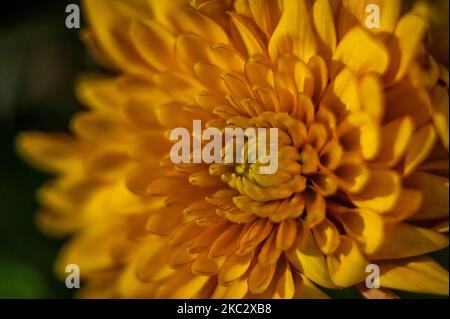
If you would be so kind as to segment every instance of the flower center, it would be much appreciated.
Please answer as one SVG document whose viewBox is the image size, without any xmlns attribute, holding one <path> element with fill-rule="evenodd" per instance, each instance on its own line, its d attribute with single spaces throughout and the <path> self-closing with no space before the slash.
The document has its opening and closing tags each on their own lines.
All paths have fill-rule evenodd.
<svg viewBox="0 0 450 319">
<path fill-rule="evenodd" d="M 227 183 L 230 189 L 220 191 L 208 198 L 209 202 L 217 205 L 219 214 L 224 216 L 235 222 L 244 221 L 237 217 L 246 216 L 245 221 L 260 217 L 270 219 L 274 222 L 279 222 L 285 219 L 299 217 L 304 211 L 304 192 L 308 192 L 308 185 L 312 184 L 310 175 L 317 171 L 317 159 L 312 148 L 307 142 L 307 130 L 304 123 L 292 117 L 286 113 L 265 112 L 253 118 L 233 117 L 227 120 L 227 127 L 235 127 L 278 128 L 278 139 L 276 147 L 270 144 L 270 139 L 266 139 L 266 147 L 272 151 L 277 150 L 278 168 L 274 174 L 261 174 L 260 169 L 263 164 L 258 160 L 250 163 L 246 155 L 244 163 L 224 164 L 212 164 L 209 169 L 211 174 L 220 176 L 223 181 Z M 252 146 L 247 140 L 244 150 Z"/>
</svg>

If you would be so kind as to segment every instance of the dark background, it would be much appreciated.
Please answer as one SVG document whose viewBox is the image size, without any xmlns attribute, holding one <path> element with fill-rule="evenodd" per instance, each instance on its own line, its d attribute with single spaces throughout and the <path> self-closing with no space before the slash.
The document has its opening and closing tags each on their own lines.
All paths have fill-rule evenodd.
<svg viewBox="0 0 450 319">
<path fill-rule="evenodd" d="M 34 192 L 48 177 L 36 171 L 21 161 L 16 155 L 14 149 L 14 139 L 18 132 L 26 130 L 59 131 L 66 130 L 68 120 L 73 112 L 81 107 L 73 96 L 73 83 L 77 75 L 93 66 L 86 54 L 76 29 L 67 29 L 65 25 L 65 6 L 70 3 L 78 3 L 78 1 L 40 0 L 38 1 L 9 1 L 8 6 L 2 2 L 0 12 L 0 298 L 41 298 L 70 297 L 72 292 L 53 276 L 53 262 L 62 241 L 49 238 L 40 233 L 34 222 L 34 213 L 37 209 Z"/>
<path fill-rule="evenodd" d="M 65 6 L 70 3 L 80 4 L 78 1 L 56 0 L 21 1 L 2 1 L 0 9 L 0 298 L 66 298 L 72 296 L 72 291 L 66 288 L 63 282 L 58 281 L 53 274 L 53 261 L 62 243 L 61 240 L 49 238 L 39 232 L 34 223 L 34 214 L 37 208 L 34 192 L 49 177 L 33 169 L 19 159 L 14 151 L 14 138 L 21 131 L 31 130 L 52 131 L 66 131 L 69 118 L 74 112 L 82 107 L 76 100 L 73 93 L 73 84 L 76 77 L 85 71 L 97 68 L 86 52 L 79 38 L 79 30 L 65 28 Z M 354 288 L 338 292 L 326 291 L 331 295 L 337 297 L 359 297 Z M 433 254 L 448 270 L 448 249 Z M 441 62 L 448 65 L 448 37 L 443 53 L 439 54 Z M 402 293 L 402 297 L 422 297 L 419 295 Z"/>
</svg>

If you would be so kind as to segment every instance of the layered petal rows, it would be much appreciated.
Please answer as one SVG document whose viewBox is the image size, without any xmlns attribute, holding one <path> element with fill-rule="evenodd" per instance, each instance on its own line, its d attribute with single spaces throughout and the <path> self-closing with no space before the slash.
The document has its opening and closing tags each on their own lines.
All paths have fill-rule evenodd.
<svg viewBox="0 0 450 319">
<path fill-rule="evenodd" d="M 81 297 L 167 298 L 327 298 L 320 288 L 339 289 L 364 283 L 369 263 L 380 266 L 381 287 L 448 296 L 448 272 L 426 254 L 448 247 L 448 70 L 429 55 L 428 21 L 419 9 L 403 14 L 401 0 L 190 0 L 163 1 L 137 0 L 84 0 L 84 9 L 89 25 L 81 35 L 95 58 L 117 75 L 87 74 L 77 83 L 77 95 L 88 109 L 73 116 L 70 134 L 23 133 L 18 139 L 19 151 L 34 165 L 56 176 L 38 191 L 41 208 L 37 215 L 40 226 L 52 235 L 73 235 L 58 257 L 57 270 L 63 277 L 66 264 L 79 264 L 85 283 Z M 181 127 L 192 129 L 193 120 L 201 120 L 204 128 L 278 128 L 279 169 L 273 175 L 258 174 L 259 163 L 174 164 L 170 159 L 170 129 Z M 381 11 L 380 27 L 366 28 L 366 5 L 377 4 Z"/>
</svg>

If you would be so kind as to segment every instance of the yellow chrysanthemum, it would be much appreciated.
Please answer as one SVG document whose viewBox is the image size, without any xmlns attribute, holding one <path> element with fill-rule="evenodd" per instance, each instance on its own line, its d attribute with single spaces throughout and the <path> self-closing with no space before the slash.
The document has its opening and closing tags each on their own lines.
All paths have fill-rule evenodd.
<svg viewBox="0 0 450 319">
<path fill-rule="evenodd" d="M 89 110 L 77 114 L 71 123 L 71 136 L 28 132 L 19 137 L 19 147 L 24 156 L 39 167 L 58 176 L 38 191 L 42 208 L 38 215 L 39 224 L 48 232 L 57 235 L 74 234 L 57 261 L 57 271 L 64 275 L 65 264 L 79 264 L 84 282 L 84 297 L 326 298 L 320 287 L 336 289 L 365 283 L 367 264 L 378 264 L 381 271 L 381 287 L 448 296 L 448 272 L 425 254 L 447 247 L 448 215 L 448 71 L 428 54 L 428 24 L 423 9 L 401 15 L 401 0 L 195 0 L 189 1 L 99 0 L 83 2 L 90 28 L 84 30 L 83 38 L 99 61 L 117 72 L 117 76 L 88 75 L 80 80 L 76 93 Z M 263 127 L 279 129 L 279 170 L 273 175 L 258 175 L 258 164 L 174 164 L 170 161 L 168 132 L 177 126 L 192 129 L 192 120 L 201 120 L 205 127 Z M 366 29 L 366 6 L 375 2 L 381 9 L 380 28 Z"/>
</svg>

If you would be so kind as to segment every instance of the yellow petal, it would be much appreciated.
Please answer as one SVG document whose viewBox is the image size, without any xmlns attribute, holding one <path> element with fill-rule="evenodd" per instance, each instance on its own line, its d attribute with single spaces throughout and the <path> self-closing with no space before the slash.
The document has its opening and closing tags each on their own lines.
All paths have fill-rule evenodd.
<svg viewBox="0 0 450 319">
<path fill-rule="evenodd" d="M 225 286 L 217 285 L 217 286 L 212 295 L 212 298 L 225 299 L 239 299 L 243 298 L 247 295 L 248 291 L 248 289 L 247 278 L 243 277 L 243 278 L 237 280 L 233 282 L 232 282 L 230 286 Z"/>
<path fill-rule="evenodd" d="M 271 265 L 276 263 L 281 254 L 282 250 L 277 247 L 276 244 L 276 232 L 272 232 L 270 236 L 268 237 L 264 243 L 261 248 L 261 250 L 258 256 L 258 262 L 263 266 Z"/>
<path fill-rule="evenodd" d="M 151 283 L 141 281 L 136 275 L 136 267 L 135 263 L 130 265 L 126 266 L 118 280 L 118 282 L 115 282 L 115 289 L 108 289 L 102 288 L 103 291 L 110 290 L 115 290 L 114 295 L 122 297 L 127 296 L 133 296 L 133 298 L 154 298 L 155 283 L 151 282 Z M 91 297 L 81 297 L 84 298 L 100 298 L 96 297 L 100 293 L 100 297 L 102 292 L 94 291 Z M 112 279 L 108 278 L 107 280 L 109 281 Z M 95 283 L 94 286 L 98 286 Z"/>
<path fill-rule="evenodd" d="M 380 22 L 379 27 L 370 28 L 370 32 L 385 34 L 394 32 L 402 7 L 402 0 L 343 0 L 340 9 L 340 14 L 338 20 L 339 37 L 341 38 L 354 26 L 359 24 L 364 27 L 370 27 L 366 24 L 370 14 L 374 14 L 369 10 L 367 10 L 368 5 L 375 4 L 381 9 L 379 10 L 380 16 Z M 337 1 L 333 1 L 337 7 L 341 3 Z"/>
<path fill-rule="evenodd" d="M 249 60 L 245 65 L 245 73 L 248 80 L 252 85 L 265 86 L 273 86 L 273 72 L 270 67 L 258 61 Z"/>
<path fill-rule="evenodd" d="M 242 236 L 239 242 L 239 248 L 237 251 L 238 254 L 246 254 L 255 248 L 272 232 L 273 224 L 267 219 L 262 219 L 260 218 L 255 221 L 245 228 L 244 228 Z"/>
<path fill-rule="evenodd" d="M 149 164 L 149 162 L 153 163 L 158 166 L 161 160 L 169 151 L 172 144 L 170 142 L 164 134 L 164 132 L 158 130 L 146 133 L 147 134 L 142 134 L 140 138 L 133 143 L 129 152 L 130 156 L 140 162 Z"/>
<path fill-rule="evenodd" d="M 166 278 L 175 272 L 173 269 L 168 266 L 167 262 L 170 255 L 170 249 L 168 245 L 168 241 L 163 239 L 164 238 L 154 235 L 149 238 L 151 244 L 145 245 L 141 255 L 139 257 L 136 267 L 136 274 L 137 278 L 145 282 L 157 281 Z"/>
<path fill-rule="evenodd" d="M 101 52 L 108 56 L 109 60 L 114 63 L 116 68 L 127 71 L 141 73 L 145 70 L 145 65 L 132 45 L 127 33 L 132 19 L 139 19 L 146 18 L 147 7 L 146 3 L 128 2 L 112 2 L 103 0 L 97 1 L 87 1 L 83 1 L 85 11 L 93 34 L 101 50 Z"/>
<path fill-rule="evenodd" d="M 238 96 L 241 98 L 250 97 L 252 96 L 251 89 L 248 84 L 246 78 L 240 75 L 240 74 L 229 72 L 227 72 L 222 75 L 222 78 L 230 93 Z"/>
<path fill-rule="evenodd" d="M 138 211 L 151 210 L 159 210 L 167 205 L 165 198 L 144 198 L 133 193 L 126 187 L 126 183 L 121 180 L 117 182 L 115 187 L 111 187 L 108 191 L 108 195 L 109 197 L 107 201 L 106 211 L 111 212 L 123 214 L 123 213 L 127 214 L 131 213 L 133 214 Z"/>
<path fill-rule="evenodd" d="M 203 38 L 197 35 L 191 34 L 184 34 L 177 37 L 174 49 L 175 55 L 178 62 L 187 72 L 193 72 L 195 64 L 200 62 L 207 63 L 214 63 L 213 56 L 210 44 Z"/>
<path fill-rule="evenodd" d="M 315 241 L 317 245 L 321 250 L 324 254 L 328 255 L 332 253 L 336 250 L 339 245 L 340 237 L 339 232 L 333 222 L 327 219 L 325 219 L 313 228 L 313 233 Z"/>
<path fill-rule="evenodd" d="M 417 168 L 417 170 L 432 173 L 434 173 L 438 175 L 446 175 L 446 172 L 450 171 L 449 170 L 449 163 L 447 159 L 444 159 L 440 160 L 434 160 L 426 162 L 421 165 Z"/>
<path fill-rule="evenodd" d="M 341 287 L 348 287 L 362 281 L 367 275 L 365 271 L 366 267 L 369 263 L 362 254 L 357 246 L 353 241 L 353 240 L 346 236 L 341 236 L 340 240 L 340 244 L 337 250 L 331 255 L 327 257 L 327 262 L 331 278 L 333 283 Z"/>
<path fill-rule="evenodd" d="M 338 189 L 338 185 L 337 180 L 333 175 L 327 174 L 317 174 L 312 177 L 312 183 L 314 187 L 315 190 L 321 195 L 325 197 L 327 197 L 331 196 L 336 193 Z"/>
<path fill-rule="evenodd" d="M 368 114 L 371 119 L 375 121 L 375 123 L 379 123 L 383 118 L 385 110 L 385 103 L 383 89 L 384 91 L 383 84 L 379 77 L 373 74 L 371 74 L 363 77 L 360 82 L 360 91 L 361 107 L 364 112 Z"/>
<path fill-rule="evenodd" d="M 186 111 L 185 107 L 186 105 L 182 103 L 174 102 L 173 103 L 169 103 L 161 106 L 157 108 L 156 113 L 159 123 L 168 128 L 176 128 L 181 127 L 189 129 L 192 129 L 193 123 L 193 115 Z M 174 113 L 177 114 L 177 118 L 173 116 Z"/>
<path fill-rule="evenodd" d="M 266 47 L 263 40 L 259 35 L 252 25 L 241 16 L 236 13 L 230 12 L 231 20 L 232 22 L 239 32 L 247 52 L 247 56 L 250 57 L 260 56 L 264 56 L 266 51 Z"/>
<path fill-rule="evenodd" d="M 212 50 L 213 50 L 216 63 L 219 67 L 225 71 L 240 72 L 244 71 L 244 67 L 246 60 L 237 51 L 230 46 L 223 44 L 219 43 L 212 46 Z"/>
<path fill-rule="evenodd" d="M 201 252 L 207 250 L 217 237 L 217 235 L 225 231 L 228 227 L 227 222 L 223 222 L 216 225 L 210 227 L 206 227 L 204 231 L 201 232 L 189 246 L 189 252 L 196 253 Z M 189 212 L 190 215 L 195 214 L 193 211 Z M 184 212 L 186 213 L 186 209 Z"/>
<path fill-rule="evenodd" d="M 399 199 L 394 207 L 389 211 L 384 213 L 383 215 L 386 216 L 386 220 L 395 221 L 400 221 L 406 219 L 414 219 L 414 216 L 422 203 L 423 197 L 422 193 L 418 190 L 404 187 L 401 191 Z"/>
<path fill-rule="evenodd" d="M 280 14 L 280 10 L 278 1 L 255 0 L 253 1 L 249 1 L 249 9 L 253 18 L 255 22 L 266 35 L 270 36 L 275 28 L 278 21 Z"/>
<path fill-rule="evenodd" d="M 170 238 L 170 244 L 173 246 L 178 246 L 184 244 L 189 243 L 195 239 L 204 229 L 204 228 L 200 226 L 194 221 L 190 221 L 180 225 L 178 228 L 174 230 L 171 237 Z M 177 209 L 181 210 L 180 208 Z"/>
<path fill-rule="evenodd" d="M 178 8 L 167 13 L 180 31 L 179 33 L 192 34 L 200 35 L 212 44 L 220 43 L 225 44 L 229 44 L 229 38 L 225 30 L 212 19 L 206 15 L 197 10 L 193 10 L 187 7 L 185 3 L 181 4 L 178 4 Z M 179 10 L 179 14 L 176 13 L 177 9 Z M 158 2 L 157 6 L 162 6 Z"/>
<path fill-rule="evenodd" d="M 295 85 L 292 81 L 287 75 L 279 72 L 276 72 L 274 76 L 274 83 L 279 102 L 279 108 L 277 111 L 281 112 L 292 113 L 293 108 L 296 104 L 295 97 L 295 92 L 296 90 Z M 312 95 L 312 87 L 306 88 Z M 313 84 L 312 80 L 309 83 Z"/>
<path fill-rule="evenodd" d="M 202 172 L 197 172 L 189 176 L 189 183 L 195 186 L 205 187 L 209 187 L 222 186 L 223 184 L 219 177 L 211 175 L 210 175 L 208 171 L 200 171 Z"/>
<path fill-rule="evenodd" d="M 155 179 L 148 186 L 148 193 L 155 195 L 162 195 L 179 194 L 183 192 L 187 192 L 189 188 L 181 190 L 178 189 L 178 187 L 184 187 L 188 185 L 187 181 L 181 176 L 162 176 Z M 192 188 L 189 189 L 192 190 Z"/>
<path fill-rule="evenodd" d="M 392 167 L 398 163 L 407 149 L 408 144 L 413 142 L 412 141 L 414 126 L 413 120 L 409 117 L 404 117 L 388 123 L 381 128 L 381 148 L 378 155 L 374 160 L 375 163 Z"/>
<path fill-rule="evenodd" d="M 175 32 L 179 31 L 178 27 L 175 22 L 182 16 L 182 11 L 184 0 L 177 0 L 165 2 L 161 2 L 156 0 L 149 0 L 145 2 L 147 2 L 149 7 L 149 11 L 152 18 L 156 21 L 160 23 L 170 30 L 171 32 Z"/>
<path fill-rule="evenodd" d="M 278 225 L 276 237 L 276 245 L 278 249 L 285 250 L 289 248 L 294 242 L 296 238 L 297 234 L 297 227 L 295 219 L 291 218 L 290 219 L 286 219 L 284 220 Z"/>
<path fill-rule="evenodd" d="M 308 278 L 302 274 L 295 273 L 294 276 L 295 289 L 295 293 L 293 298 L 298 299 L 329 299 L 329 297 L 323 292 L 312 282 Z"/>
<path fill-rule="evenodd" d="M 442 87 L 437 86 L 431 91 L 432 107 L 432 116 L 435 128 L 444 146 L 449 150 L 449 99 L 448 92 Z"/>
<path fill-rule="evenodd" d="M 235 249 L 237 246 L 239 238 L 239 235 L 242 229 L 242 226 L 238 224 L 234 224 L 221 234 L 217 238 L 211 246 L 209 250 L 209 258 L 215 258 L 226 255 Z"/>
<path fill-rule="evenodd" d="M 117 111 L 116 107 L 124 101 L 125 97 L 121 91 L 117 89 L 120 80 L 116 78 L 105 77 L 104 75 L 93 74 L 89 74 L 80 77 L 76 83 L 75 92 L 78 99 L 87 107 L 98 110 L 105 110 L 108 112 L 115 112 Z"/>
<path fill-rule="evenodd" d="M 393 261 L 380 263 L 380 285 L 385 288 L 397 289 L 402 290 L 420 293 L 427 293 L 441 295 L 449 295 L 449 275 L 447 270 L 446 270 L 429 257 L 418 257 L 420 258 L 402 261 Z"/>
<path fill-rule="evenodd" d="M 401 189 L 401 178 L 396 172 L 387 170 L 373 170 L 371 173 L 370 178 L 365 187 L 359 195 L 351 195 L 350 198 L 355 205 L 359 207 L 372 209 L 376 211 L 383 212 L 387 211 L 393 208 L 399 197 Z"/>
<path fill-rule="evenodd" d="M 289 264 L 286 259 L 281 259 L 277 266 L 277 272 L 276 276 L 277 278 L 275 298 L 290 299 L 294 296 L 295 290 L 295 285 L 293 275 Z"/>
<path fill-rule="evenodd" d="M 385 238 L 385 223 L 380 215 L 370 210 L 364 209 L 356 209 L 338 215 L 347 234 L 357 242 L 366 254 L 372 254 L 380 246 L 381 246 Z"/>
<path fill-rule="evenodd" d="M 100 179 L 108 181 L 118 180 L 127 175 L 129 171 L 135 167 L 135 163 L 132 162 L 130 158 L 126 149 L 114 148 L 109 148 L 97 150 L 89 159 L 86 165 L 86 169 L 87 173 Z"/>
<path fill-rule="evenodd" d="M 281 18 L 271 38 L 269 45 L 269 52 L 273 61 L 279 57 L 285 55 L 293 54 L 298 57 L 303 61 L 307 63 L 311 57 L 315 56 L 317 52 L 317 48 L 305 0 L 291 1 L 285 0 L 281 3 L 283 8 Z"/>
<path fill-rule="evenodd" d="M 233 281 L 244 275 L 249 268 L 251 262 L 253 258 L 253 253 L 248 254 L 240 256 L 235 253 L 232 253 L 226 257 L 225 261 L 222 265 L 219 272 L 218 278 L 219 284 L 224 285 L 228 285 Z"/>
<path fill-rule="evenodd" d="M 48 172 L 59 172 L 70 171 L 81 164 L 77 148 L 75 141 L 67 135 L 61 134 L 47 134 L 35 132 L 26 132 L 19 135 L 16 140 L 18 151 L 23 157 L 38 168 Z"/>
<path fill-rule="evenodd" d="M 328 62 L 334 52 L 336 48 L 337 38 L 332 9 L 329 0 L 319 0 L 314 3 L 313 10 L 313 18 L 315 27 L 320 38 L 323 44 L 326 48 L 325 54 Z"/>
<path fill-rule="evenodd" d="M 303 93 L 311 97 L 314 91 L 314 76 L 308 66 L 300 60 L 298 58 L 289 56 L 290 57 L 283 57 L 279 59 L 279 71 L 289 75 L 291 79 L 295 81 L 297 92 Z"/>
<path fill-rule="evenodd" d="M 81 112 L 72 117 L 70 124 L 74 132 L 81 138 L 92 141 L 109 141 L 113 140 L 127 143 L 130 142 L 133 137 L 132 132 L 127 128 L 124 125 L 120 118 L 105 112 Z"/>
<path fill-rule="evenodd" d="M 449 180 L 448 178 L 424 172 L 417 171 L 411 174 L 405 181 L 405 185 L 421 192 L 423 198 L 422 203 L 416 213 L 410 218 L 413 220 L 423 220 L 439 218 L 448 216 L 449 196 Z"/>
<path fill-rule="evenodd" d="M 399 21 L 395 30 L 395 38 L 392 40 L 398 48 L 400 56 L 400 59 L 397 72 L 394 80 L 400 80 L 406 73 L 412 61 L 416 58 L 419 53 L 419 49 L 427 30 L 426 22 L 419 16 L 410 13 L 402 17 Z"/>
<path fill-rule="evenodd" d="M 192 262 L 195 258 L 196 257 L 194 254 L 190 254 L 186 249 L 187 248 L 183 246 L 180 246 L 173 248 L 168 262 L 168 265 L 172 268 L 176 269 L 181 267 L 187 264 Z"/>
<path fill-rule="evenodd" d="M 438 224 L 433 225 L 433 230 L 437 231 L 441 233 L 448 233 L 449 231 L 449 220 L 443 220 L 443 221 L 436 223 Z"/>
<path fill-rule="evenodd" d="M 154 76 L 153 78 L 157 86 L 171 97 L 171 101 L 175 101 L 174 100 L 187 103 L 192 103 L 192 97 L 196 95 L 202 88 L 200 84 L 192 77 L 182 73 L 172 72 L 166 73 L 161 73 Z"/>
<path fill-rule="evenodd" d="M 367 24 L 367 20 L 372 12 L 366 8 L 372 4 L 376 5 L 381 9 L 379 10 L 380 16 L 380 23 L 379 27 L 370 28 L 370 31 L 376 33 L 392 33 L 395 29 L 402 7 L 402 0 L 343 0 L 340 8 L 340 14 L 338 20 L 339 37 L 342 39 L 351 28 L 359 24 L 364 27 L 369 27 Z M 341 3 L 333 1 L 337 7 Z"/>
<path fill-rule="evenodd" d="M 302 236 L 298 236 L 298 240 L 287 252 L 288 259 L 294 267 L 315 283 L 327 288 L 336 288 L 335 284 L 333 284 L 330 278 L 325 257 L 319 248 L 317 247 L 310 229 L 304 225 L 302 227 Z"/>
<path fill-rule="evenodd" d="M 176 62 L 173 55 L 175 42 L 175 36 L 161 25 L 153 21 L 149 20 L 150 21 L 134 21 L 131 25 L 130 35 L 134 45 L 139 53 L 145 61 L 158 71 L 162 72 L 172 70 L 176 70 L 177 68 Z"/>
<path fill-rule="evenodd" d="M 207 276 L 200 276 L 193 274 L 190 268 L 186 267 L 181 270 L 179 270 L 168 280 L 166 280 L 164 285 L 159 285 L 155 294 L 155 298 L 167 299 L 171 298 L 176 299 L 184 299 L 195 298 L 202 295 L 202 291 L 208 283 L 211 277 Z"/>
<path fill-rule="evenodd" d="M 370 254 L 370 259 L 391 259 L 411 257 L 421 255 L 442 249 L 448 246 L 448 237 L 434 231 L 418 227 L 405 223 L 399 223 L 397 224 L 391 224 L 387 227 L 385 240 L 381 246 L 372 254 Z"/>
<path fill-rule="evenodd" d="M 379 28 L 372 28 L 370 31 L 383 33 L 384 32 L 391 33 L 395 30 L 402 8 L 402 0 L 367 0 L 365 4 L 377 4 L 380 8 L 380 24 Z M 366 15 L 364 18 L 363 22 L 364 24 L 368 13 L 366 11 Z"/>
<path fill-rule="evenodd" d="M 427 158 L 431 151 L 437 139 L 437 135 L 435 131 L 433 126 L 429 124 L 416 131 L 409 142 L 405 156 L 404 171 L 404 175 L 409 175 L 419 165 Z"/>
<path fill-rule="evenodd" d="M 305 222 L 307 226 L 311 228 L 318 224 L 325 218 L 326 208 L 326 203 L 324 198 L 316 192 L 312 191 L 305 194 L 306 208 L 306 215 Z"/>
<path fill-rule="evenodd" d="M 153 166 L 149 167 L 140 167 L 129 173 L 126 180 L 126 185 L 129 190 L 137 194 L 142 196 L 149 195 L 148 188 L 152 181 L 159 177 L 164 176 L 164 170 L 158 170 L 160 171 L 155 170 Z"/>
<path fill-rule="evenodd" d="M 276 264 L 265 266 L 260 265 L 262 264 L 257 263 L 253 268 L 248 278 L 248 283 L 249 291 L 253 294 L 259 294 L 263 292 L 267 289 L 271 282 L 275 272 L 276 268 Z"/>
<path fill-rule="evenodd" d="M 146 224 L 146 229 L 150 232 L 161 236 L 168 235 L 172 234 L 177 227 L 182 223 L 183 217 L 182 210 L 184 206 L 178 204 L 174 204 L 166 207 L 161 208 L 156 211 L 152 212 L 149 217 Z M 171 216 L 171 218 L 167 218 L 167 216 Z"/>
<path fill-rule="evenodd" d="M 191 269 L 194 274 L 202 276 L 209 276 L 217 274 L 220 268 L 223 263 L 225 258 L 211 259 L 208 256 L 207 251 L 205 251 L 200 253 L 192 264 Z"/>
<path fill-rule="evenodd" d="M 378 154 L 381 142 L 380 131 L 378 127 L 372 123 L 368 123 L 361 126 L 360 129 L 361 134 L 360 138 L 361 150 L 362 154 L 365 159 L 369 160 Z"/>
<path fill-rule="evenodd" d="M 364 15 L 366 5 L 365 1 L 357 0 L 342 0 L 341 3 L 339 15 L 338 20 L 338 26 L 337 24 L 338 30 L 339 38 L 343 39 L 348 31 L 355 26 L 360 22 L 362 22 Z"/>
<path fill-rule="evenodd" d="M 315 102 L 322 94 L 328 84 L 328 69 L 326 64 L 323 58 L 319 56 L 316 56 L 311 58 L 307 65 L 313 74 L 315 91 L 313 97 Z"/>
<path fill-rule="evenodd" d="M 358 88 L 358 80 L 354 73 L 347 68 L 345 68 L 340 72 L 327 88 L 324 93 L 324 96 L 322 102 L 336 114 L 339 122 L 350 112 L 359 111 L 360 109 L 360 104 Z"/>
<path fill-rule="evenodd" d="M 402 118 L 406 116 L 414 118 L 414 125 L 416 128 L 420 127 L 430 121 L 431 117 L 431 100 L 428 91 L 426 90 L 414 87 L 409 81 L 404 81 L 397 83 L 385 90 L 386 102 L 386 107 L 385 122 L 390 122 L 396 119 Z"/>
<path fill-rule="evenodd" d="M 333 61 L 340 63 L 346 66 L 358 76 L 373 72 L 373 73 L 382 74 L 386 71 L 389 61 L 389 56 L 387 51 L 383 44 L 376 39 L 372 34 L 359 27 L 352 28 L 339 43 L 333 56 Z M 358 47 L 358 51 L 354 49 Z"/>
<path fill-rule="evenodd" d="M 351 193 L 359 193 L 365 186 L 369 180 L 369 170 L 364 163 L 360 157 L 354 156 L 347 156 L 341 160 L 341 162 L 337 168 L 335 172 L 337 179 L 338 184 L 340 188 Z"/>
<path fill-rule="evenodd" d="M 153 130 L 160 126 L 157 119 L 156 112 L 156 108 L 149 106 L 148 102 L 144 102 L 138 103 L 139 102 L 134 102 L 126 105 L 123 109 L 125 120 L 130 125 L 134 128 L 138 130 L 147 131 Z"/>
<path fill-rule="evenodd" d="M 80 38 L 86 47 L 91 56 L 101 65 L 109 69 L 114 69 L 116 66 L 112 59 L 104 52 L 102 50 L 92 31 L 88 29 L 80 30 Z"/>
<path fill-rule="evenodd" d="M 194 67 L 197 76 L 202 84 L 209 90 L 217 95 L 220 94 L 224 94 L 228 91 L 222 78 L 222 72 L 223 72 L 220 68 L 215 65 L 210 64 L 206 63 L 197 63 Z"/>
<path fill-rule="evenodd" d="M 119 238 L 118 233 L 114 234 L 118 229 L 105 229 L 105 227 L 94 229 L 81 233 L 65 245 L 59 255 L 55 265 L 58 274 L 64 277 L 66 266 L 70 264 L 76 264 L 85 269 L 84 276 L 88 277 L 88 276 L 97 271 L 105 271 L 112 268 L 114 266 L 114 262 L 111 256 L 110 251 L 114 244 L 118 242 Z M 96 245 L 92 245 L 93 242 L 97 243 Z"/>
</svg>

